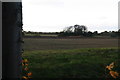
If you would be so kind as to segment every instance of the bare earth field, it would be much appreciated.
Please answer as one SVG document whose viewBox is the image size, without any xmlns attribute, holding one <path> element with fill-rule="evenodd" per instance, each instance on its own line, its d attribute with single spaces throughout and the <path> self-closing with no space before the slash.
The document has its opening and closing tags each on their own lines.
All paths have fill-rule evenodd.
<svg viewBox="0 0 120 80">
<path fill-rule="evenodd" d="M 73 49 L 88 48 L 105 48 L 118 47 L 118 39 L 95 39 L 91 38 L 85 39 L 51 39 L 37 38 L 24 38 L 25 43 L 24 44 L 24 48 L 26 51 L 41 50 L 47 50 L 62 49 Z"/>
</svg>

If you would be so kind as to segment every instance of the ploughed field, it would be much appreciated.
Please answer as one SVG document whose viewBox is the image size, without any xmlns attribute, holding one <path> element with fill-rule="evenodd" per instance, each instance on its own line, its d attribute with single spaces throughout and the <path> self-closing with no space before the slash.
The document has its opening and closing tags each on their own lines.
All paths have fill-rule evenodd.
<svg viewBox="0 0 120 80">
<path fill-rule="evenodd" d="M 86 78 L 93 79 L 98 78 L 104 80 L 106 80 L 107 77 L 112 78 L 109 74 L 108 76 L 109 71 L 106 68 L 106 66 L 110 64 L 112 62 L 118 62 L 118 39 L 91 39 L 93 38 L 85 39 L 52 39 L 34 38 L 24 38 L 25 43 L 24 44 L 24 48 L 25 52 L 23 53 L 23 57 L 27 59 L 28 59 L 29 63 L 28 67 L 33 74 L 33 79 L 45 79 L 62 78 L 64 79 L 71 78 L 76 79 L 80 78 L 82 79 Z M 59 79 L 61 80 L 63 79 Z"/>
<path fill-rule="evenodd" d="M 31 51 L 36 50 L 45 50 L 60 49 L 73 49 L 88 48 L 107 48 L 114 47 L 118 47 L 118 39 L 94 39 L 90 38 L 86 39 L 51 39 L 47 38 L 47 39 L 42 38 L 44 39 L 40 38 L 24 38 L 25 43 L 24 44 L 24 48 L 26 51 L 33 50 Z"/>
</svg>

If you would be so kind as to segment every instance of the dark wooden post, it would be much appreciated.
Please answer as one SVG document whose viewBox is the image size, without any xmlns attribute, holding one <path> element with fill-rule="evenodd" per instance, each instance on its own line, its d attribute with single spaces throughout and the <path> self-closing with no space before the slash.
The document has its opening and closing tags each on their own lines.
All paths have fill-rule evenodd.
<svg viewBox="0 0 120 80">
<path fill-rule="evenodd" d="M 0 79 L 2 79 L 2 2 L 0 0 Z"/>
<path fill-rule="evenodd" d="M 14 79 L 16 80 L 21 79 L 22 66 L 21 63 L 22 59 L 21 54 L 21 44 L 22 40 L 21 36 L 22 32 L 22 3 L 20 2 L 2 2 L 2 78 L 3 80 L 6 79 L 12 79 L 10 80 Z"/>
</svg>

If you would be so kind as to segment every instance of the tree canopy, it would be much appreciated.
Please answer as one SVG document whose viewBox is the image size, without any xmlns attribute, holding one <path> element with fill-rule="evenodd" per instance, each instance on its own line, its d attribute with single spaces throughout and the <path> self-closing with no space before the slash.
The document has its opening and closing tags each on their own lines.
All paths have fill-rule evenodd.
<svg viewBox="0 0 120 80">
<path fill-rule="evenodd" d="M 63 31 L 64 35 L 69 35 L 67 34 L 77 36 L 82 35 L 87 32 L 87 27 L 83 25 L 79 25 L 75 24 L 77 25 L 66 27 Z"/>
</svg>

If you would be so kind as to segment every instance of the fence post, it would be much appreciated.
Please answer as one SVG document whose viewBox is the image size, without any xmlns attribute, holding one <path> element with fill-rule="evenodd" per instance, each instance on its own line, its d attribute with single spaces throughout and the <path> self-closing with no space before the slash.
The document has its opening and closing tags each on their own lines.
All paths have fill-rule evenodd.
<svg viewBox="0 0 120 80">
<path fill-rule="evenodd" d="M 3 80 L 6 79 L 12 79 L 19 80 L 21 79 L 22 67 L 21 61 L 22 61 L 21 47 L 22 37 L 22 2 L 2 2 L 2 78 Z"/>
<path fill-rule="evenodd" d="M 2 2 L 0 0 L 0 79 L 2 79 Z"/>
</svg>

